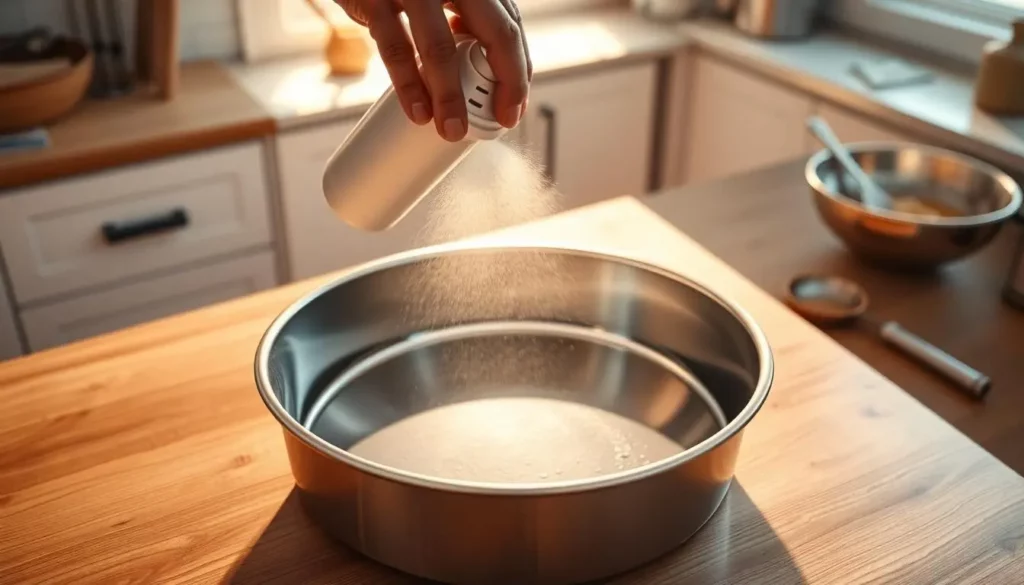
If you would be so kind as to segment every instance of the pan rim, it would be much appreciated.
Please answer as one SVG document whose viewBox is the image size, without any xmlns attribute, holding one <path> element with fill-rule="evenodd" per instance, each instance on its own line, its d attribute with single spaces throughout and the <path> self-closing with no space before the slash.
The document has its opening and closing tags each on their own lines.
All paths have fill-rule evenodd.
<svg viewBox="0 0 1024 585">
<path fill-rule="evenodd" d="M 440 491 L 490 496 L 550 496 L 606 489 L 629 484 L 670 471 L 704 455 L 739 435 L 765 404 L 774 376 L 774 361 L 770 345 L 762 329 L 746 310 L 697 282 L 670 270 L 636 259 L 587 248 L 558 245 L 520 244 L 500 242 L 458 242 L 427 247 L 388 256 L 341 271 L 331 280 L 314 288 L 284 309 L 271 323 L 262 336 L 256 350 L 254 372 L 257 389 L 267 408 L 288 433 L 325 457 L 385 480 Z M 272 389 L 269 364 L 270 350 L 285 325 L 301 310 L 328 291 L 368 275 L 411 263 L 454 254 L 503 250 L 573 255 L 627 265 L 670 279 L 703 295 L 731 314 L 744 329 L 756 349 L 759 365 L 758 379 L 751 397 L 737 415 L 723 427 L 699 444 L 643 468 L 578 480 L 555 483 L 527 483 L 517 484 L 452 480 L 416 474 L 365 460 L 327 442 L 306 429 L 299 420 L 288 413 Z"/>
</svg>

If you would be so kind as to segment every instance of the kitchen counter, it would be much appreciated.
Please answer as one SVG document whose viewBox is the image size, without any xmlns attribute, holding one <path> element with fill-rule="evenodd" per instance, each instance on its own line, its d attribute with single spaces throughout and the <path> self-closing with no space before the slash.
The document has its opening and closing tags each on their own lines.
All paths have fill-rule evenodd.
<svg viewBox="0 0 1024 585">
<path fill-rule="evenodd" d="M 1019 175 L 1024 173 L 1024 118 L 999 118 L 977 111 L 972 104 L 973 78 L 962 70 L 917 60 L 901 52 L 836 32 L 823 31 L 802 42 L 764 42 L 742 34 L 723 21 L 711 20 L 686 21 L 680 24 L 650 22 L 627 9 L 604 9 L 535 18 L 526 25 L 538 80 L 644 59 L 672 57 L 690 49 L 716 55 L 807 93 L 871 117 L 916 136 L 923 141 L 959 150 L 989 161 Z M 169 104 L 136 96 L 121 100 L 86 101 L 74 114 L 51 127 L 52 148 L 0 157 L 0 189 L 187 152 L 267 135 L 273 132 L 360 116 L 390 83 L 380 59 L 373 58 L 367 74 L 332 80 L 319 52 L 255 64 L 190 63 L 183 66 L 181 96 Z M 867 90 L 848 70 L 853 61 L 901 56 L 935 71 L 935 80 L 929 84 L 879 91 Z"/>
<path fill-rule="evenodd" d="M 1002 302 L 1001 293 L 1018 239 L 1024 235 L 1024 226 L 1008 224 L 992 244 L 977 254 L 931 275 L 896 274 L 857 262 L 819 219 L 803 176 L 804 163 L 800 161 L 709 184 L 666 193 L 647 200 L 650 207 L 768 293 L 782 299 L 790 278 L 799 273 L 815 272 L 841 275 L 863 284 L 871 300 L 871 312 L 879 319 L 892 319 L 983 372 L 993 380 L 993 388 L 983 404 L 968 399 L 941 378 L 891 348 L 865 330 L 847 327 L 828 331 L 832 337 L 1018 472 L 1024 475 L 1024 366 L 1021 342 L 1024 338 L 1024 313 Z"/>
<path fill-rule="evenodd" d="M 13 583 L 166 582 L 215 583 L 407 583 L 413 581 L 328 542 L 298 508 L 281 432 L 254 389 L 252 366 L 255 344 L 274 316 L 298 296 L 325 280 L 320 278 L 1 364 L 0 455 L 0 580 Z M 1024 573 L 1024 480 L 889 381 L 633 199 L 622 198 L 484 237 L 583 246 L 629 255 L 692 276 L 746 307 L 767 333 L 776 359 L 775 385 L 765 406 L 746 430 L 738 462 L 737 479 L 720 511 L 693 539 L 677 551 L 619 579 L 616 583 L 852 583 L 856 582 L 1011 583 Z"/>
<path fill-rule="evenodd" d="M 772 42 L 751 38 L 721 20 L 703 19 L 675 24 L 652 22 L 627 9 L 606 9 L 537 18 L 525 24 L 538 80 L 631 60 L 673 56 L 689 49 L 707 52 L 817 97 L 861 113 L 918 136 L 921 140 L 965 152 L 1024 175 L 1024 118 L 1000 118 L 978 111 L 973 105 L 973 75 L 949 64 L 923 61 L 901 50 L 889 48 L 841 32 L 823 31 L 799 42 Z M 390 84 L 382 64 L 375 58 L 366 75 L 332 80 L 319 54 L 249 65 L 241 63 L 230 68 L 240 83 L 274 118 L 280 130 L 361 115 Z M 872 91 L 849 71 L 852 63 L 898 57 L 933 71 L 934 80 L 927 84 Z"/>
<path fill-rule="evenodd" d="M 214 62 L 198 62 L 183 65 L 178 96 L 172 101 L 161 101 L 140 93 L 121 99 L 84 101 L 68 116 L 49 127 L 51 146 L 47 149 L 0 155 L 0 189 L 16 187 L 75 174 L 95 171 L 262 137 L 274 133 L 274 123 L 264 109 L 233 81 L 224 66 Z"/>
<path fill-rule="evenodd" d="M 838 32 L 824 30 L 801 42 L 765 42 L 743 34 L 727 23 L 713 20 L 700 20 L 679 24 L 678 33 L 695 47 L 810 94 L 874 118 L 919 137 L 921 141 L 961 151 L 1000 166 L 1024 177 L 1024 117 L 996 117 L 978 110 L 973 103 L 974 73 L 954 65 L 927 61 L 907 52 Z M 855 62 L 871 62 L 897 57 L 932 72 L 934 78 L 927 83 L 873 91 L 850 71 Z"/>
</svg>

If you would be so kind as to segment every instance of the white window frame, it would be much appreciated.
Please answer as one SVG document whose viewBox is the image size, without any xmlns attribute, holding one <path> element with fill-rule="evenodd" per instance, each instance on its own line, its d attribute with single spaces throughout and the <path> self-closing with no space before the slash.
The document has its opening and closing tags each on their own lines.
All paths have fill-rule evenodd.
<svg viewBox="0 0 1024 585">
<path fill-rule="evenodd" d="M 304 0 L 238 0 L 242 51 L 245 61 L 252 63 L 280 57 L 316 51 L 323 48 L 327 38 L 327 29 L 308 9 L 303 12 L 309 13 L 298 22 L 292 22 L 289 30 L 282 21 L 282 2 L 300 2 Z M 523 16 L 534 16 L 562 12 L 577 9 L 620 4 L 625 4 L 627 0 L 517 0 Z"/>
<path fill-rule="evenodd" d="M 993 40 L 1008 40 L 1011 35 L 1011 24 L 1014 19 L 1024 17 L 1024 8 L 1013 8 L 990 0 L 839 0 L 830 7 L 833 18 L 852 27 L 895 40 L 911 44 L 945 57 L 968 63 L 979 63 L 985 44 Z"/>
</svg>

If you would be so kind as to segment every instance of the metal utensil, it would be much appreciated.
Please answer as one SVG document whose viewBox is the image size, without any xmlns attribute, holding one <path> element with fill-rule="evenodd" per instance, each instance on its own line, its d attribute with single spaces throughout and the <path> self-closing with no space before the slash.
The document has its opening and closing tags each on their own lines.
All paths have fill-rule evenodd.
<svg viewBox="0 0 1024 585">
<path fill-rule="evenodd" d="M 123 31 L 123 21 L 121 17 L 119 0 L 105 0 L 107 27 L 110 33 L 110 41 L 108 45 L 116 74 L 113 89 L 116 93 L 122 94 L 128 92 L 132 85 L 132 76 L 127 61 L 127 54 Z"/>
<path fill-rule="evenodd" d="M 886 209 L 870 209 L 847 197 L 840 186 L 843 174 L 834 167 L 835 157 L 825 148 L 810 158 L 805 168 L 805 174 L 818 213 L 826 225 L 853 253 L 874 263 L 901 269 L 933 269 L 947 263 L 965 258 L 986 246 L 1019 210 L 1023 199 L 1020 186 L 1007 174 L 991 165 L 953 151 L 916 144 L 870 142 L 849 145 L 850 154 L 862 167 L 871 169 L 873 179 L 884 187 L 899 210 L 899 199 L 906 198 L 938 203 L 959 213 L 954 216 L 931 216 Z"/>
<path fill-rule="evenodd" d="M 985 375 L 910 332 L 894 321 L 877 322 L 867 314 L 869 299 L 862 287 L 852 281 L 835 276 L 805 275 L 793 279 L 788 288 L 786 300 L 788 305 L 811 322 L 827 326 L 861 320 L 871 325 L 881 338 L 945 377 L 976 400 L 982 400 L 991 388 L 991 380 Z"/>
<path fill-rule="evenodd" d="M 312 519 L 341 541 L 384 564 L 436 581 L 462 583 L 573 583 L 595 581 L 632 569 L 681 545 L 714 514 L 730 486 L 743 431 L 767 398 L 774 366 L 765 335 L 742 309 L 674 273 L 623 258 L 564 248 L 493 246 L 461 243 L 413 251 L 357 267 L 292 305 L 272 323 L 258 347 L 255 362 L 257 386 L 263 400 L 282 426 L 300 498 Z M 447 410 L 493 399 L 536 399 L 599 410 L 678 443 L 679 451 L 635 467 L 595 470 L 593 474 L 568 479 L 551 476 L 528 482 L 450 477 L 464 457 L 441 458 L 452 469 L 422 469 L 422 459 L 403 462 L 401 449 L 390 463 L 351 452 L 384 433 Z M 515 448 L 518 436 L 536 444 L 538 421 L 493 408 L 482 426 L 500 430 Z M 434 441 L 410 439 L 415 450 L 461 446 L 462 424 L 480 428 L 480 421 L 432 426 Z M 540 430 L 574 433 L 591 429 L 570 416 Z M 554 438 L 540 448 L 555 457 L 577 446 Z M 495 449 L 485 461 L 489 472 L 509 462 L 507 450 Z M 595 453 L 617 460 L 614 452 Z"/>
<path fill-rule="evenodd" d="M 95 91 L 100 95 L 107 95 L 111 90 L 114 79 L 113 66 L 107 48 L 100 18 L 98 0 L 84 0 L 84 5 L 89 36 L 95 57 L 96 69 L 95 68 L 96 80 Z"/>
<path fill-rule="evenodd" d="M 858 187 L 861 202 L 868 207 L 882 209 L 891 209 L 892 203 L 890 195 L 880 187 L 874 181 L 860 166 L 832 130 L 829 124 L 823 119 L 817 116 L 812 116 L 806 120 L 807 128 L 832 154 L 842 167 L 855 181 Z"/>
</svg>

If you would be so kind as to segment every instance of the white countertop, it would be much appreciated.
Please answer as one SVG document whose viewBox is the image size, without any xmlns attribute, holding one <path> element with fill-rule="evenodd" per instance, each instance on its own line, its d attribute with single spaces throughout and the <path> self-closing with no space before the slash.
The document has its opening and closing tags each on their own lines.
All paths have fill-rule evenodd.
<svg viewBox="0 0 1024 585">
<path fill-rule="evenodd" d="M 853 62 L 897 56 L 911 59 L 835 32 L 823 32 L 800 42 L 765 42 L 741 34 L 725 22 L 702 20 L 671 25 L 649 22 L 625 9 L 613 9 L 549 17 L 527 23 L 526 28 L 537 79 L 626 60 L 669 56 L 694 47 L 744 65 L 781 82 L 879 120 L 934 143 L 983 158 L 1019 174 L 1024 174 L 1024 118 L 997 118 L 978 111 L 973 106 L 973 78 L 956 72 L 929 67 L 936 76 L 926 84 L 883 90 L 871 90 L 849 71 Z M 231 70 L 244 88 L 269 111 L 281 130 L 360 115 L 386 88 L 389 81 L 380 59 L 374 58 L 366 75 L 332 80 L 319 53 L 255 65 L 235 65 Z"/>
<path fill-rule="evenodd" d="M 701 49 L 752 68 L 763 74 L 825 99 L 878 119 L 944 146 L 964 151 L 1024 174 L 1024 118 L 998 118 L 977 110 L 973 103 L 973 78 L 948 70 L 942 70 L 835 32 L 821 32 L 805 42 L 762 42 L 743 35 L 725 23 L 704 20 L 679 24 L 679 34 Z M 850 71 L 854 62 L 886 59 L 896 57 L 931 70 L 935 77 L 924 84 L 873 91 Z"/>
</svg>

